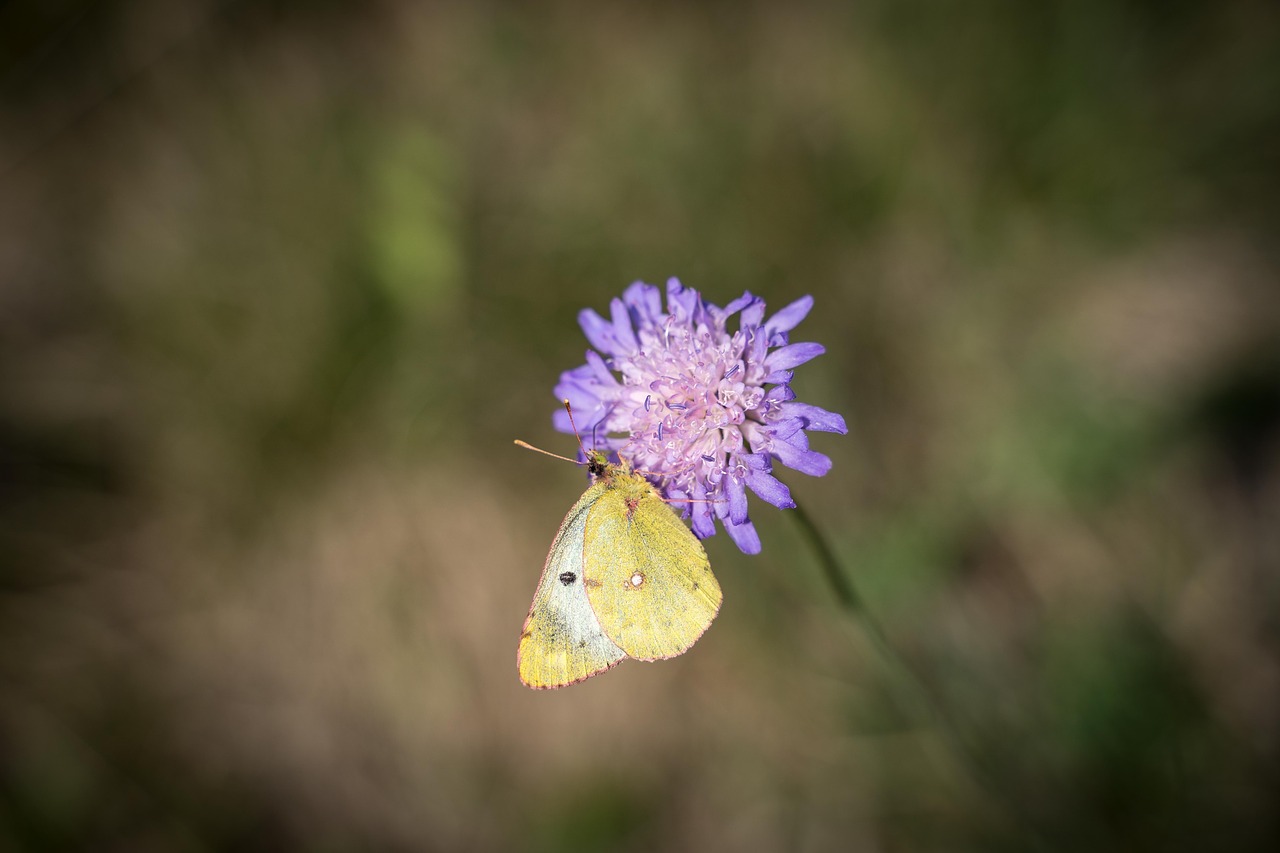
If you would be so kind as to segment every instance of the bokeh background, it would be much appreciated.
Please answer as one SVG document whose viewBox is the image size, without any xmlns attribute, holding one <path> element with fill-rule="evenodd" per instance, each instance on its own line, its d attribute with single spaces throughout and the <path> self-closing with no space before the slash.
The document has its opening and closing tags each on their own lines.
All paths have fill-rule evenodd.
<svg viewBox="0 0 1280 853">
<path fill-rule="evenodd" d="M 0 3 L 0 850 L 1277 850 L 1280 832 L 1280 13 L 1273 2 L 863 0 L 857 3 L 131 2 Z M 513 448 L 512 438 L 571 452 L 572 440 L 551 430 L 552 384 L 584 356 L 576 311 L 606 306 L 629 282 L 677 276 L 721 305 L 749 288 L 777 308 L 809 292 L 819 306 L 794 335 L 829 347 L 794 383 L 802 399 L 844 413 L 851 433 L 813 439 L 836 463 L 827 478 L 784 477 L 825 534 L 859 600 L 843 601 L 793 517 L 753 502 L 765 550 L 746 558 L 721 534 L 706 543 L 726 598 L 717 623 L 687 656 L 660 664 L 631 663 L 570 689 L 536 694 L 516 682 L 514 648 L 552 534 L 585 483 L 580 470 Z"/>
</svg>

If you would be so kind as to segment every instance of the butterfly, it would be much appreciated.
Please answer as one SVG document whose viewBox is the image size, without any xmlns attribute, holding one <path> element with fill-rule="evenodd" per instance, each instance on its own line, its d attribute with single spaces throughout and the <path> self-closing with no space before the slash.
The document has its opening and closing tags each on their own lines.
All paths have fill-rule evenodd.
<svg viewBox="0 0 1280 853">
<path fill-rule="evenodd" d="M 611 668 L 627 658 L 652 661 L 675 657 L 687 651 L 708 628 L 718 612 L 723 596 L 702 544 L 647 479 L 626 462 L 612 463 L 599 450 L 590 450 L 585 464 L 594 482 L 568 512 L 552 544 L 519 641 L 517 659 L 520 681 L 534 689 L 547 689 L 571 685 Z"/>
</svg>

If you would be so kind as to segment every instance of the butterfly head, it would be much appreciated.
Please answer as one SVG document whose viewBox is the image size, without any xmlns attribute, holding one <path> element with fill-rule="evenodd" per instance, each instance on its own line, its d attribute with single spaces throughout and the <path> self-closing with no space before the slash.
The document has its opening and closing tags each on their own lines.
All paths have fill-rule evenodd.
<svg viewBox="0 0 1280 853">
<path fill-rule="evenodd" d="M 605 454 L 601 450 L 592 449 L 586 451 L 586 462 L 588 470 L 594 479 L 599 479 L 605 477 L 613 473 L 617 467 L 614 463 L 611 463 Z"/>
</svg>

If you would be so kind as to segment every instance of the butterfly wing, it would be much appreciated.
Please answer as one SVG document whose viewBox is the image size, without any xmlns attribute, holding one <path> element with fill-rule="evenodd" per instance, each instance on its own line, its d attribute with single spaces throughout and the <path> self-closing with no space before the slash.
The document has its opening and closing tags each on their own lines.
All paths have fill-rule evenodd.
<svg viewBox="0 0 1280 853">
<path fill-rule="evenodd" d="M 606 489 L 587 515 L 584 539 L 586 595 L 605 634 L 628 656 L 644 661 L 674 657 L 688 650 L 713 622 L 722 600 L 722 592 L 711 570 L 705 549 L 674 511 L 641 476 L 628 475 Z"/>
<path fill-rule="evenodd" d="M 603 491 L 603 486 L 592 486 L 568 513 L 552 545 L 519 642 L 517 660 L 520 681 L 531 688 L 544 689 L 570 685 L 611 668 L 627 656 L 604 634 L 588 600 L 584 584 L 583 555 L 586 524 L 591 509 Z"/>
</svg>

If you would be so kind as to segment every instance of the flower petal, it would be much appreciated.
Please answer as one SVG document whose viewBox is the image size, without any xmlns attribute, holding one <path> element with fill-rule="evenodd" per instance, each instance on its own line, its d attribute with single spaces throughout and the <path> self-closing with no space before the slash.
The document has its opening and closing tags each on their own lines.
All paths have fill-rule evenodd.
<svg viewBox="0 0 1280 853">
<path fill-rule="evenodd" d="M 733 300 L 720 310 L 720 315 L 722 319 L 726 320 L 745 307 L 757 300 L 749 291 L 745 291 L 743 295 Z"/>
<path fill-rule="evenodd" d="M 795 399 L 796 395 L 789 385 L 777 385 L 770 389 L 765 395 L 764 400 L 769 402 L 780 403 L 790 401 Z"/>
<path fill-rule="evenodd" d="M 743 482 L 737 476 L 727 476 L 724 482 L 725 490 L 728 501 L 728 511 L 730 520 L 735 524 L 746 523 L 748 510 L 745 490 Z"/>
<path fill-rule="evenodd" d="M 802 436 L 804 425 L 803 419 L 797 417 L 778 420 L 764 429 L 776 442 L 791 442 L 798 433 Z M 808 449 L 806 444 L 803 449 Z"/>
<path fill-rule="evenodd" d="M 765 364 L 766 368 L 772 371 L 791 369 L 825 353 L 825 347 L 816 343 L 799 343 L 788 345 L 772 352 L 766 357 Z"/>
<path fill-rule="evenodd" d="M 760 324 L 763 319 L 766 308 L 764 300 L 755 297 L 752 302 L 743 308 L 740 323 L 740 330 L 745 331 L 756 329 Z M 762 338 L 767 339 L 768 335 L 761 335 Z"/>
<path fill-rule="evenodd" d="M 556 430 L 570 435 L 574 434 L 574 423 L 576 422 L 578 429 L 584 431 L 589 438 L 596 427 L 604 420 L 608 412 L 607 408 L 601 405 L 591 407 L 585 406 L 574 406 L 574 420 L 570 420 L 568 413 L 563 408 L 556 410 L 553 414 L 553 425 Z"/>
<path fill-rule="evenodd" d="M 615 342 L 612 325 L 592 309 L 583 309 L 578 315 L 579 324 L 592 347 L 609 354 L 615 354 Z"/>
<path fill-rule="evenodd" d="M 602 407 L 602 402 L 599 396 L 590 388 L 575 382 L 557 384 L 555 391 L 557 398 L 563 401 L 567 399 L 574 410 L 585 413 L 589 410 Z M 564 413 L 563 406 L 555 411 Z"/>
<path fill-rule="evenodd" d="M 630 308 L 637 327 L 655 326 L 660 322 L 662 315 L 661 295 L 658 288 L 638 280 L 628 287 L 623 296 L 624 303 Z"/>
<path fill-rule="evenodd" d="M 758 554 L 761 550 L 761 544 L 759 536 L 752 523 L 748 520 L 740 524 L 725 523 L 725 529 L 735 544 L 744 554 Z"/>
<path fill-rule="evenodd" d="M 796 507 L 796 502 L 792 499 L 788 487 L 776 478 L 769 474 L 761 471 L 751 471 L 746 481 L 747 486 L 759 497 L 774 506 L 783 509 Z"/>
<path fill-rule="evenodd" d="M 832 465 L 830 458 L 816 451 L 804 450 L 786 442 L 776 442 L 771 450 L 785 466 L 813 476 L 823 476 L 831 469 Z"/>
<path fill-rule="evenodd" d="M 592 368 L 588 365 L 581 365 L 573 370 L 562 372 L 557 388 L 561 385 L 578 385 L 586 387 L 595 384 Z M 562 396 L 557 389 L 554 392 L 558 398 Z"/>
<path fill-rule="evenodd" d="M 782 407 L 783 403 L 794 399 L 796 395 L 789 385 L 773 385 L 765 395 L 757 408 L 763 421 L 769 423 L 785 417 Z"/>
<path fill-rule="evenodd" d="M 840 415 L 810 404 L 787 402 L 782 405 L 782 411 L 785 417 L 797 417 L 805 420 L 805 429 L 843 434 L 847 434 L 847 428 L 844 418 Z"/>
<path fill-rule="evenodd" d="M 683 518 L 689 518 L 691 505 L 685 492 L 677 488 L 669 488 L 665 490 L 666 502 L 671 506 L 673 510 Z"/>
<path fill-rule="evenodd" d="M 633 331 L 631 317 L 624 302 L 620 299 L 615 298 L 610 303 L 613 332 L 618 344 L 618 350 L 609 354 L 616 355 L 628 355 L 635 352 L 638 347 L 637 341 Z"/>
<path fill-rule="evenodd" d="M 694 532 L 701 540 L 714 535 L 716 531 L 712 509 L 713 504 L 707 500 L 707 491 L 699 479 L 694 485 L 693 496 L 698 502 L 690 504 L 692 516 L 692 527 Z"/>
<path fill-rule="evenodd" d="M 601 396 L 602 386 L 591 378 L 575 377 L 566 376 L 555 386 L 554 391 L 556 398 L 562 401 L 567 399 L 576 410 L 584 411 L 604 405 Z M 564 411 L 561 406 L 556 411 Z"/>
<path fill-rule="evenodd" d="M 786 332 L 791 330 L 805 318 L 812 308 L 814 301 L 812 295 L 806 295 L 775 313 L 764 325 L 765 331 L 770 334 L 777 332 Z"/>
<path fill-rule="evenodd" d="M 587 351 L 585 355 L 586 360 L 592 371 L 592 377 L 598 381 L 605 387 L 618 386 L 617 378 L 610 372 L 609 368 L 602 357 L 597 353 L 593 351 Z"/>
<path fill-rule="evenodd" d="M 673 277 L 667 281 L 667 294 L 668 312 L 673 316 L 683 320 L 691 320 L 695 313 L 698 302 L 698 291 L 684 287 L 677 278 Z"/>
</svg>

